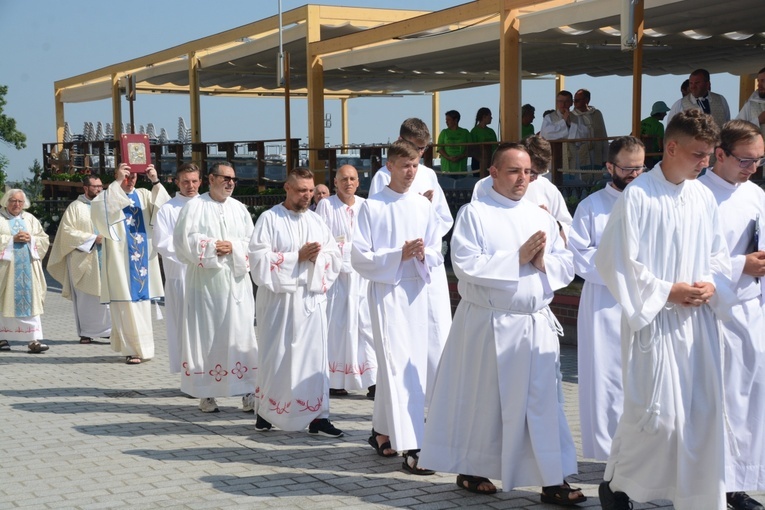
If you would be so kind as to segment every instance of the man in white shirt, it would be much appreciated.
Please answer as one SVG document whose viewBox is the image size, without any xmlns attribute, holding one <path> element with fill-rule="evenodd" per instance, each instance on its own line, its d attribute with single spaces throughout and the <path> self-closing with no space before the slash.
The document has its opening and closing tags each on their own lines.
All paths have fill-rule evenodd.
<svg viewBox="0 0 765 510">
<path fill-rule="evenodd" d="M 717 124 L 721 126 L 730 119 L 730 110 L 727 101 L 722 95 L 711 92 L 711 84 L 709 72 L 704 69 L 697 69 L 690 74 L 689 81 L 689 94 L 674 103 L 667 117 L 670 121 L 677 113 L 691 109 L 697 109 L 712 116 Z"/>
<path fill-rule="evenodd" d="M 757 89 L 753 92 L 748 100 L 744 105 L 736 118 L 739 119 L 749 121 L 759 128 L 762 136 L 765 136 L 765 67 L 758 72 L 756 81 L 757 85 Z"/>
</svg>

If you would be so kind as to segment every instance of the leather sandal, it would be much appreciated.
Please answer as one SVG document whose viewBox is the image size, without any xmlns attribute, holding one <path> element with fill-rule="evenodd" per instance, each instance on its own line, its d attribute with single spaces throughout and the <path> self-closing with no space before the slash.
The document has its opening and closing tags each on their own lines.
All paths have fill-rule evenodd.
<svg viewBox="0 0 765 510">
<path fill-rule="evenodd" d="M 424 476 L 436 474 L 434 470 L 419 467 L 418 464 L 419 459 L 418 454 L 420 450 L 409 450 L 402 453 L 404 460 L 402 465 L 403 469 L 413 475 Z"/>
<path fill-rule="evenodd" d="M 389 440 L 381 444 L 378 444 L 377 437 L 381 435 L 372 429 L 372 435 L 368 438 L 368 442 L 376 451 L 379 456 L 384 457 L 393 457 L 398 455 L 398 452 L 394 451 L 385 454 L 385 450 L 392 450 L 391 444 Z"/>
<path fill-rule="evenodd" d="M 141 361 L 140 357 L 136 356 L 126 356 L 126 364 L 131 365 L 136 365 L 141 364 Z"/>
<path fill-rule="evenodd" d="M 542 491 L 540 498 L 543 503 L 553 504 L 563 506 L 574 506 L 587 500 L 587 498 L 582 494 L 572 499 L 570 495 L 576 492 L 581 492 L 580 488 L 571 487 L 565 480 L 562 484 L 558 485 L 542 487 Z"/>
<path fill-rule="evenodd" d="M 0 351 L 10 351 L 11 349 L 11 347 L 8 341 L 6 340 L 0 340 Z"/>
<path fill-rule="evenodd" d="M 497 491 L 496 487 L 488 478 L 476 476 L 459 474 L 456 480 L 456 484 L 461 488 L 473 493 L 490 495 L 496 493 Z M 486 490 L 482 490 L 478 487 L 482 484 L 490 484 L 493 488 Z"/>
</svg>

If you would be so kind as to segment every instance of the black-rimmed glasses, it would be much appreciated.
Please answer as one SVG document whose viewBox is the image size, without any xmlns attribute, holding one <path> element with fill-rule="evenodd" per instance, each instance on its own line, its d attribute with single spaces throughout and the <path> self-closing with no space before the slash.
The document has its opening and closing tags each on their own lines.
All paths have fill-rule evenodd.
<svg viewBox="0 0 765 510">
<path fill-rule="evenodd" d="M 622 172 L 628 175 L 634 172 L 640 173 L 646 170 L 648 168 L 644 165 L 633 167 L 623 167 L 613 162 L 611 162 L 612 165 L 617 168 Z"/>
<path fill-rule="evenodd" d="M 741 158 L 735 155 L 728 151 L 725 151 L 726 155 L 731 156 L 737 160 L 740 168 L 745 169 L 749 167 L 753 164 L 757 167 L 759 167 L 765 164 L 765 157 L 753 158 Z"/>
</svg>

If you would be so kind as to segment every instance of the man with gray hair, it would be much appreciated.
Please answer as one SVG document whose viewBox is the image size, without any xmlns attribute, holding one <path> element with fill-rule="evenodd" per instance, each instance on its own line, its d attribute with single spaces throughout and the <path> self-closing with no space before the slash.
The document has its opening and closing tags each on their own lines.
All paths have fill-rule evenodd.
<svg viewBox="0 0 765 510">
<path fill-rule="evenodd" d="M 111 333 L 111 319 L 109 305 L 100 303 L 101 284 L 100 267 L 102 260 L 102 244 L 103 236 L 95 230 L 91 217 L 91 202 L 103 189 L 101 179 L 95 175 L 89 175 L 83 178 L 83 194 L 68 206 L 61 219 L 48 262 L 47 268 L 52 277 L 62 284 L 62 297 L 73 300 L 75 323 L 81 344 L 90 344 L 94 338 L 108 338 Z"/>
<path fill-rule="evenodd" d="M 10 351 L 9 340 L 28 341 L 28 352 L 37 354 L 47 350 L 48 346 L 39 341 L 43 338 L 40 316 L 43 312 L 45 295 L 47 288 L 41 262 L 49 247 L 49 237 L 38 220 L 31 214 L 24 210 L 30 208 L 30 203 L 24 191 L 20 189 L 10 189 L 0 199 L 0 280 L 0 304 L 2 308 L 0 315 L 0 351 Z"/>
</svg>

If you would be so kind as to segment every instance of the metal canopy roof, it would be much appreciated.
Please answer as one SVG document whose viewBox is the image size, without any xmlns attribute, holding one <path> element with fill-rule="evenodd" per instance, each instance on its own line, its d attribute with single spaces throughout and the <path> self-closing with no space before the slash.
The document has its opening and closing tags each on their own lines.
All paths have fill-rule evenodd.
<svg viewBox="0 0 765 510">
<path fill-rule="evenodd" d="M 340 95 L 391 94 L 413 92 L 428 92 L 496 83 L 499 79 L 499 15 L 493 15 L 406 38 L 342 51 L 323 57 L 325 91 Z M 643 73 L 648 75 L 685 74 L 696 68 L 742 75 L 753 74 L 765 64 L 765 19 L 762 15 L 762 0 L 645 0 Z M 559 6 L 534 12 L 522 9 L 519 19 L 522 50 L 522 69 L 525 77 L 550 74 L 603 76 L 633 74 L 632 52 L 621 52 L 619 25 L 623 0 L 583 0 L 561 5 L 566 0 L 557 0 Z M 282 90 L 276 86 L 276 66 L 278 47 L 278 32 L 270 31 L 198 50 L 200 90 L 204 94 L 280 94 Z M 188 60 L 184 53 L 172 58 L 125 70 L 135 75 L 138 92 L 186 92 L 189 84 Z M 291 71 L 290 76 L 293 93 L 306 93 L 306 21 L 297 21 L 286 26 L 283 34 L 285 51 L 290 53 Z M 104 76 L 60 88 L 62 102 L 86 101 L 111 97 L 112 91 L 109 76 Z M 365 30 L 385 23 L 357 19 L 321 23 L 321 41 Z M 399 11 L 401 20 L 421 14 L 413 11 Z"/>
</svg>

